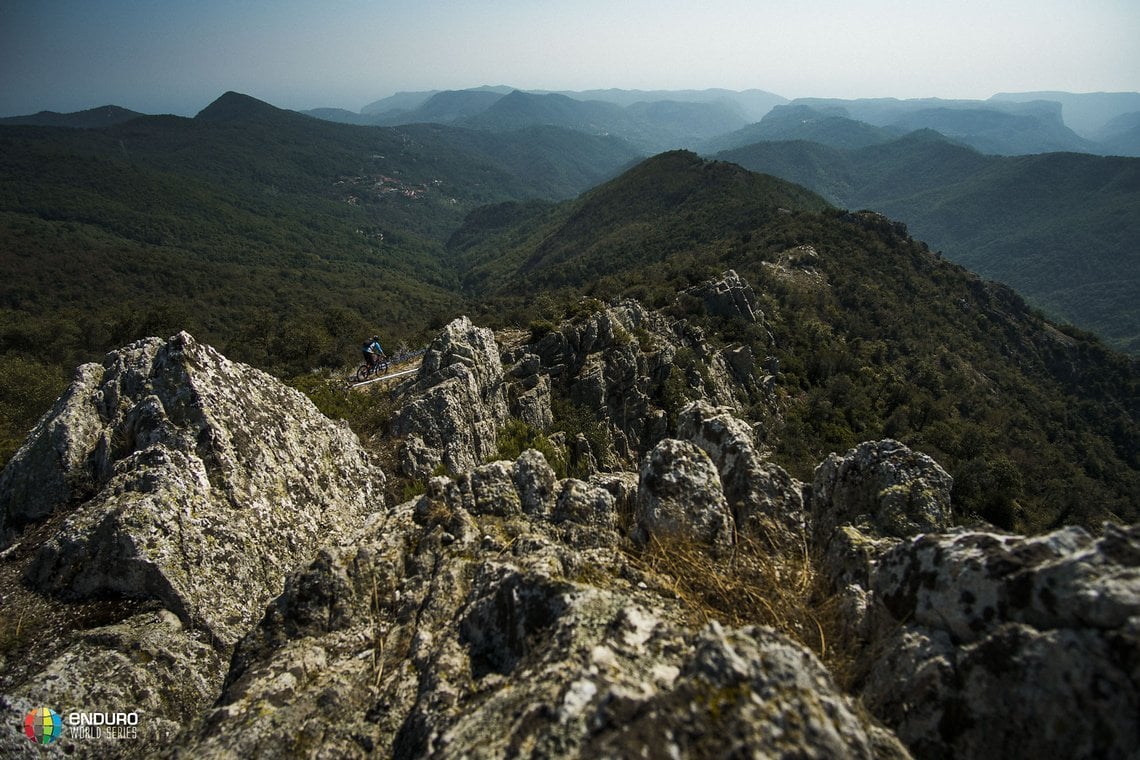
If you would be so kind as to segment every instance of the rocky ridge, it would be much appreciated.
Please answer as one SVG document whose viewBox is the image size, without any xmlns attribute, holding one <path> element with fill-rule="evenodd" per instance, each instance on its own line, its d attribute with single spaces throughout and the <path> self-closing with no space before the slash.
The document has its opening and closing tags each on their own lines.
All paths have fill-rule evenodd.
<svg viewBox="0 0 1140 760">
<path fill-rule="evenodd" d="M 16 729 L 29 709 L 138 711 L 144 741 L 63 738 L 63 748 L 82 756 L 276 757 L 647 756 L 968 757 L 1034 754 L 1129 757 L 1140 739 L 1140 529 L 1108 525 L 1099 538 L 1074 528 L 1026 538 L 954 527 L 949 476 L 931 459 L 894 441 L 872 441 L 822 462 L 808 485 L 769 462 L 757 432 L 732 410 L 764 388 L 754 359 L 733 348 L 713 349 L 688 325 L 629 301 L 591 311 L 543 335 L 501 337 L 460 317 L 432 342 L 418 375 L 401 386 L 392 440 L 401 477 L 422 482 L 423 495 L 390 507 L 381 496 L 386 476 L 346 427 L 323 418 L 303 396 L 183 335 L 139 342 L 84 368 L 0 477 L 0 572 L 20 580 L 20 594 L 58 606 L 106 603 L 104 619 L 8 635 L 0 676 L 4 754 L 39 753 Z M 837 619 L 830 644 L 852 654 L 846 672 L 833 675 L 793 631 L 718 619 L 684 592 L 684 568 L 651 564 L 646 557 L 695 550 L 715 568 L 731 569 L 752 546 L 770 555 L 816 556 L 817 592 Z M 738 319 L 762 320 L 745 282 L 728 273 L 685 296 L 714 299 Z M 519 423 L 548 436 L 556 462 L 533 449 L 495 461 L 504 429 Z M 599 422 L 590 430 L 559 428 L 556 407 Z"/>
</svg>

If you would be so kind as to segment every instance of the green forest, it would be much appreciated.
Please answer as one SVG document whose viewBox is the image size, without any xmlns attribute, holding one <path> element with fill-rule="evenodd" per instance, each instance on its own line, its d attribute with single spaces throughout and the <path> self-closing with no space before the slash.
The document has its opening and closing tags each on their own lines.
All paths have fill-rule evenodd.
<svg viewBox="0 0 1140 760">
<path fill-rule="evenodd" d="M 810 187 L 839 206 L 874 209 L 906 222 L 913 233 L 954 261 L 1012 287 L 1055 320 L 1079 325 L 1104 337 L 1116 350 L 1140 354 L 1140 251 L 1140 159 L 1058 152 L 1019 156 L 987 156 L 927 129 L 871 145 L 825 145 L 810 141 L 760 142 L 716 155 L 754 171 L 767 172 Z M 848 132 L 860 123 L 839 118 Z"/>
<path fill-rule="evenodd" d="M 619 142 L 547 127 L 497 135 L 431 124 L 390 128 L 329 124 L 229 93 L 194 119 L 145 117 L 100 130 L 0 126 L 0 462 L 6 462 L 79 365 L 140 337 L 187 330 L 231 357 L 265 369 L 310 392 L 322 407 L 362 428 L 376 425 L 375 411 L 338 398 L 320 378 L 346 376 L 363 337 L 379 332 L 387 346 L 419 347 L 450 319 L 467 312 L 478 324 L 542 331 L 585 310 L 628 297 L 699 327 L 712 345 L 749 345 L 775 376 L 776 405 L 758 395 L 743 414 L 757 425 L 774 460 L 803 480 L 825 455 L 870 439 L 892 437 L 935 457 L 955 477 L 955 507 L 1008 529 L 1036 530 L 1067 523 L 1094 525 L 1103 518 L 1140 519 L 1140 397 L 1136 362 L 1077 329 L 1053 326 L 1009 288 L 985 281 L 909 236 L 906 226 L 871 212 L 849 212 L 796 184 L 677 150 L 641 162 Z M 755 288 L 765 320 L 750 325 L 710 315 L 682 291 L 732 267 Z M 688 391 L 680 383 L 671 402 L 679 405 Z"/>
</svg>

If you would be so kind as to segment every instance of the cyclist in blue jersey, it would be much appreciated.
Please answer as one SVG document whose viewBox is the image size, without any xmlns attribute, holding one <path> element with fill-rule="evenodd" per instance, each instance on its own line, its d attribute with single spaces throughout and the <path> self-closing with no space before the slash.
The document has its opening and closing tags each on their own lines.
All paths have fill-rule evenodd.
<svg viewBox="0 0 1140 760">
<path fill-rule="evenodd" d="M 371 367 L 375 367 L 378 362 L 384 357 L 384 352 L 377 336 L 373 336 L 371 340 L 364 343 L 362 349 L 362 353 L 365 361 Z"/>
</svg>

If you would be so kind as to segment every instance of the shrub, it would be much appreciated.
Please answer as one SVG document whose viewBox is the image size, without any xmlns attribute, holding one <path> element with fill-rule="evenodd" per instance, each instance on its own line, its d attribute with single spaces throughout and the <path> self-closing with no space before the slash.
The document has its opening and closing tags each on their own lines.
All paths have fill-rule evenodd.
<svg viewBox="0 0 1140 760">
<path fill-rule="evenodd" d="M 558 478 L 565 478 L 567 469 L 565 452 L 553 443 L 540 431 L 519 419 L 512 418 L 499 433 L 496 452 L 493 459 L 516 460 L 526 449 L 534 449 L 542 453 L 555 472 Z"/>
</svg>

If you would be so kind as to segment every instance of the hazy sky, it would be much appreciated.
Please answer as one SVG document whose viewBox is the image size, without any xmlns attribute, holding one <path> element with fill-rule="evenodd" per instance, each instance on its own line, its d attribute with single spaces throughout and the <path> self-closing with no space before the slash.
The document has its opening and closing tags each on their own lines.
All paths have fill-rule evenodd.
<svg viewBox="0 0 1140 760">
<path fill-rule="evenodd" d="M 665 0 L 99 0 L 0 0 L 0 116 L 45 110 L 68 112 L 112 103 L 143 112 L 192 115 L 226 90 L 236 90 L 291 110 L 333 106 L 354 110 L 397 91 L 459 88 L 501 83 L 525 89 L 587 89 L 612 87 L 646 89 L 760 88 L 785 96 L 986 98 L 1001 90 L 1140 91 L 1140 2 L 1134 0 L 706 0 L 700 3 Z"/>
</svg>

